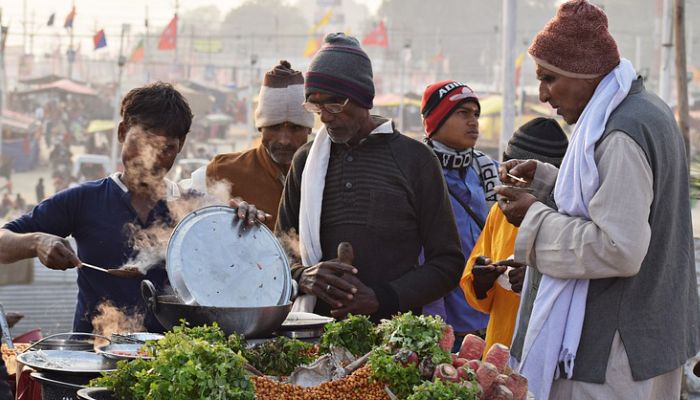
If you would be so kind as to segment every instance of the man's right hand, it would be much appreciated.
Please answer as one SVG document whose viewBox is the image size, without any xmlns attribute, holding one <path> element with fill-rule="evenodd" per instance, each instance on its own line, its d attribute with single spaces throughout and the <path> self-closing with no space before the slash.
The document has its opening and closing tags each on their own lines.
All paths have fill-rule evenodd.
<svg viewBox="0 0 700 400">
<path fill-rule="evenodd" d="M 82 263 L 73 250 L 68 240 L 54 235 L 43 233 L 36 233 L 37 237 L 36 250 L 36 255 L 43 264 L 50 269 L 61 270 L 80 266 Z"/>
<path fill-rule="evenodd" d="M 501 163 L 499 167 L 499 179 L 504 185 L 508 185 L 522 187 L 528 187 L 534 178 L 537 166 L 537 162 L 534 160 L 519 160 L 513 159 Z M 526 182 L 524 183 L 512 178 L 508 174 L 524 179 Z"/>
<path fill-rule="evenodd" d="M 475 264 L 472 269 L 472 273 L 474 278 L 473 286 L 478 300 L 487 298 L 487 293 L 493 286 L 498 277 L 507 270 L 507 266 L 492 264 L 489 259 L 485 259 L 488 260 L 488 265 L 481 265 Z"/>
<path fill-rule="evenodd" d="M 329 304 L 333 308 L 339 308 L 350 302 L 353 298 L 358 289 L 343 278 L 343 274 L 349 274 L 353 275 L 357 273 L 357 269 L 351 265 L 332 260 L 319 263 L 311 267 L 306 268 L 302 273 L 299 282 L 300 292 L 307 294 L 312 294 Z"/>
</svg>

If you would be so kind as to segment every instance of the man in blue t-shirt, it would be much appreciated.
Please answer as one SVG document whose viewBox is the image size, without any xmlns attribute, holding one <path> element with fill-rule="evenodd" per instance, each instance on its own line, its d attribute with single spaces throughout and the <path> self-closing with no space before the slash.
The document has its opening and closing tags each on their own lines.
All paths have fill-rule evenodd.
<svg viewBox="0 0 700 400">
<path fill-rule="evenodd" d="M 88 182 L 60 192 L 37 205 L 31 212 L 5 225 L 0 231 L 0 263 L 9 263 L 22 259 L 36 257 L 48 268 L 62 270 L 80 266 L 84 262 L 107 268 L 118 268 L 137 256 L 138 251 L 134 233 L 153 227 L 171 228 L 174 223 L 168 208 L 168 201 L 180 197 L 178 186 L 164 178 L 183 147 L 193 116 L 186 99 L 169 84 L 159 82 L 131 90 L 124 98 L 121 105 L 121 121 L 118 128 L 118 138 L 122 146 L 122 159 L 125 171 L 100 180 Z M 145 313 L 144 328 L 154 333 L 164 329 L 153 316 L 146 312 L 140 292 L 140 279 L 120 278 L 82 267 L 78 272 L 78 299 L 74 319 L 74 331 L 93 332 L 92 319 L 96 316 L 98 306 L 106 301 L 130 315 Z M 162 289 L 167 277 L 163 267 L 149 268 L 146 278 Z M 67 236 L 74 236 L 77 246 L 77 254 L 66 239 Z"/>
</svg>

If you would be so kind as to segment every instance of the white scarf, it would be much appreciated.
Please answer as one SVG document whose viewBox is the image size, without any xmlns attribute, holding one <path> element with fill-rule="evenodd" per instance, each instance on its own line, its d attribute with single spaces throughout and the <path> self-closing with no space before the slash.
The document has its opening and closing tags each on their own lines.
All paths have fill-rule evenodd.
<svg viewBox="0 0 700 400">
<path fill-rule="evenodd" d="M 320 223 L 326 175 L 330 156 L 331 142 L 325 124 L 317 134 L 310 149 L 302 175 L 300 195 L 299 228 L 299 239 L 302 262 L 304 266 L 312 266 L 320 262 L 323 256 L 320 237 Z M 292 311 L 299 312 L 313 312 L 317 298 L 312 295 L 303 295 L 296 298 Z M 390 134 L 394 133 L 392 120 L 388 120 L 374 129 L 370 134 Z"/>
<path fill-rule="evenodd" d="M 573 374 L 574 362 L 582 331 L 589 281 L 580 279 L 559 279 L 543 275 L 537 294 L 525 338 L 520 366 L 521 373 L 527 377 L 532 391 L 537 399 L 547 399 L 553 382 L 560 374 L 558 363 L 564 363 L 564 373 L 569 380 Z M 588 208 L 590 200 L 599 188 L 599 177 L 594 155 L 596 144 L 603 135 L 609 116 L 627 96 L 636 75 L 631 63 L 623 58 L 618 66 L 605 76 L 599 84 L 576 124 L 566 153 L 558 173 L 554 194 L 559 213 L 575 217 L 590 219 Z"/>
</svg>

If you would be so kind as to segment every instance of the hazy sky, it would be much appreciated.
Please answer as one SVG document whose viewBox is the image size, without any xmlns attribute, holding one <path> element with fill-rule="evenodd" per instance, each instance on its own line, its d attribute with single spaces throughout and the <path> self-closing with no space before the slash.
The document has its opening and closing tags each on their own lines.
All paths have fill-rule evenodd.
<svg viewBox="0 0 700 400">
<path fill-rule="evenodd" d="M 77 14 L 75 22 L 75 35 L 92 35 L 98 29 L 105 29 L 108 41 L 117 39 L 122 23 L 131 23 L 133 31 L 142 31 L 146 5 L 148 5 L 151 26 L 155 27 L 167 24 L 174 12 L 175 0 L 75 0 Z M 28 25 L 27 30 L 35 33 L 35 45 L 37 49 L 44 48 L 52 35 L 65 33 L 63 26 L 65 16 L 70 12 L 72 0 L 0 0 L 0 8 L 2 8 L 2 25 L 10 24 L 10 35 L 8 39 L 8 45 L 22 44 L 23 22 L 23 11 L 26 4 Z M 206 5 L 216 5 L 222 12 L 222 17 L 231 9 L 241 4 L 245 0 L 228 0 L 224 1 L 208 0 L 180 0 L 180 10 L 185 11 Z M 382 0 L 354 0 L 359 3 L 366 4 L 372 13 L 376 12 Z M 54 27 L 47 27 L 46 23 L 50 15 L 56 13 Z M 296 4 L 297 0 L 286 0 L 290 4 Z M 91 42 L 86 40 L 84 46 Z M 34 24 L 31 24 L 33 14 Z"/>
</svg>

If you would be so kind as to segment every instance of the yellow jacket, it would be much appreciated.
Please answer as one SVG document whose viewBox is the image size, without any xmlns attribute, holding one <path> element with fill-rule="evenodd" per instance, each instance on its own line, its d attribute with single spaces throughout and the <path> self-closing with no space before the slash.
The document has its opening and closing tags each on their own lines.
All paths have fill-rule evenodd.
<svg viewBox="0 0 700 400">
<path fill-rule="evenodd" d="M 481 255 L 489 258 L 494 262 L 506 259 L 513 255 L 518 228 L 508 222 L 496 203 L 490 210 L 483 230 L 471 253 L 460 281 L 460 285 L 469 304 L 477 310 L 491 314 L 486 332 L 486 352 L 495 343 L 500 343 L 510 347 L 520 301 L 520 296 L 514 292 L 506 290 L 497 283 L 488 291 L 485 299 L 478 300 L 473 286 L 474 278 L 472 271 L 476 257 Z"/>
</svg>

